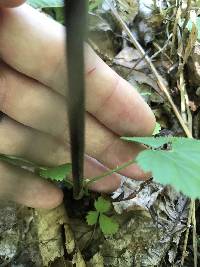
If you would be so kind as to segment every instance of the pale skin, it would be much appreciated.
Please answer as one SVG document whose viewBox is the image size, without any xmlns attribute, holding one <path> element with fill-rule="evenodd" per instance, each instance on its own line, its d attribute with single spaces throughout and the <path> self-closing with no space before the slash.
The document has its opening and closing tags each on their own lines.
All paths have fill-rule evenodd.
<svg viewBox="0 0 200 267">
<path fill-rule="evenodd" d="M 26 158 L 42 165 L 53 166 L 63 164 L 70 161 L 69 141 L 66 108 L 65 38 L 63 27 L 49 18 L 33 9 L 19 0 L 0 0 L 0 108 L 4 115 L 0 123 L 0 153 L 14 155 Z M 143 149 L 140 145 L 129 144 L 120 140 L 119 136 L 144 136 L 152 134 L 155 124 L 155 118 L 149 107 L 133 87 L 114 72 L 98 57 L 90 47 L 85 46 L 86 72 L 86 150 L 84 177 L 93 177 L 114 168 L 135 157 Z M 31 207 L 40 208 L 53 208 L 62 203 L 63 193 L 57 186 L 40 178 L 28 171 L 17 168 L 5 163 L 0 162 L 0 198 L 12 200 Z M 149 177 L 137 165 L 134 164 L 119 172 L 104 178 L 91 186 L 92 190 L 103 192 L 111 192 L 119 187 L 122 175 L 137 179 L 145 179 Z"/>
</svg>

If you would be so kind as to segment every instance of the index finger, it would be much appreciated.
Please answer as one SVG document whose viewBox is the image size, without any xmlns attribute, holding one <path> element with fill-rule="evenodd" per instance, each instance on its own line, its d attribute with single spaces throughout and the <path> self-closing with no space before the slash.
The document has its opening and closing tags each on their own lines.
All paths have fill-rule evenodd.
<svg viewBox="0 0 200 267">
<path fill-rule="evenodd" d="M 5 62 L 17 70 L 37 80 L 65 96 L 66 90 L 65 44 L 64 27 L 46 16 L 26 5 L 11 10 L 5 9 L 0 11 L 0 55 Z M 152 133 L 155 125 L 155 119 L 153 113 L 137 92 L 130 84 L 120 77 L 111 69 L 87 46 L 86 49 L 86 68 L 87 72 L 86 77 L 86 108 L 95 118 L 118 135 L 148 135 Z"/>
</svg>

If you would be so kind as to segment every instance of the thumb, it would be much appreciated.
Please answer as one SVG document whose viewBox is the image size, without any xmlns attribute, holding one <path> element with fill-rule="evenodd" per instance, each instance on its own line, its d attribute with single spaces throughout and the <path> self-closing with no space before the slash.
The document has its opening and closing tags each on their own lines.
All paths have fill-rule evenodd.
<svg viewBox="0 0 200 267">
<path fill-rule="evenodd" d="M 20 5 L 24 3 L 26 1 L 24 0 L 0 0 L 0 7 L 15 7 Z"/>
</svg>

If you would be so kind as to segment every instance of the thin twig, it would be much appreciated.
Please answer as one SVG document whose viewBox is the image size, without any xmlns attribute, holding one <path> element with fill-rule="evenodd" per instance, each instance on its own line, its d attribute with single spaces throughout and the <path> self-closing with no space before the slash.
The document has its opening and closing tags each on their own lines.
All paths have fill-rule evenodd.
<svg viewBox="0 0 200 267">
<path fill-rule="evenodd" d="M 173 61 L 171 59 L 164 51 L 167 47 L 169 43 L 169 42 L 173 35 L 171 34 L 170 34 L 164 46 L 162 47 L 160 47 L 157 43 L 153 42 L 154 47 L 158 49 L 158 51 L 154 54 L 151 56 L 151 60 L 152 60 L 156 57 L 161 53 L 169 60 L 172 65 L 173 63 Z"/>
<path fill-rule="evenodd" d="M 195 25 L 193 24 L 192 30 L 187 41 L 186 48 L 184 52 L 183 46 L 183 38 L 184 40 L 183 34 L 181 40 L 181 34 L 177 34 L 178 37 L 179 47 L 181 47 L 182 53 L 181 53 L 183 57 L 179 56 L 179 76 L 180 82 L 181 102 L 181 106 L 183 114 L 182 115 L 186 122 L 191 133 L 192 133 L 193 118 L 192 117 L 191 111 L 189 105 L 189 99 L 185 83 L 184 74 L 184 66 L 186 63 L 188 59 L 197 38 L 197 30 Z M 188 221 L 187 226 L 189 226 L 192 222 L 193 228 L 192 227 L 193 244 L 193 251 L 194 263 L 194 267 L 197 267 L 197 248 L 196 227 L 196 216 L 195 201 L 191 200 L 190 208 L 188 217 Z M 186 249 L 187 251 L 187 247 L 189 232 L 189 227 L 188 227 L 185 235 L 184 244 L 182 255 L 181 263 L 183 266 L 185 257 L 187 254 Z M 192 5 L 190 0 L 188 0 L 187 5 L 188 3 L 187 10 L 189 10 L 188 6 Z M 188 16 L 188 11 L 187 13 L 187 18 Z M 183 30 L 184 28 L 186 26 L 183 26 Z"/>
<path fill-rule="evenodd" d="M 197 245 L 197 240 L 196 225 L 196 214 L 195 209 L 196 211 L 195 206 L 195 201 L 193 201 L 193 209 L 192 216 L 193 232 L 193 252 L 194 256 L 193 254 L 194 258 L 194 267 L 197 267 L 197 250 L 198 252 Z"/>
<path fill-rule="evenodd" d="M 195 201 L 193 200 L 191 200 L 191 218 L 187 218 L 192 222 L 193 228 L 192 227 L 193 244 L 193 251 L 194 263 L 194 267 L 197 267 L 197 245 L 196 228 L 196 214 Z M 188 126 L 191 132 L 192 132 L 192 115 L 189 106 L 189 100 L 186 88 L 185 86 L 184 90 L 184 94 L 186 107 L 187 113 L 187 120 Z M 184 80 L 183 72 L 182 70 L 182 76 Z M 189 234 L 189 233 L 190 232 L 186 233 Z M 188 235 L 187 238 L 188 240 Z"/>
<path fill-rule="evenodd" d="M 193 206 L 193 201 L 191 201 L 190 204 L 188 217 L 187 224 L 187 228 L 184 241 L 183 250 L 181 261 L 181 266 L 183 266 L 185 258 L 187 255 L 187 250 L 186 252 L 187 247 L 189 232 L 191 224 L 193 211 L 194 205 Z"/>
<path fill-rule="evenodd" d="M 184 118 L 185 123 L 187 123 L 186 107 L 186 103 L 185 98 L 186 91 L 184 78 L 183 71 L 181 71 L 180 75 L 179 84 L 178 86 L 180 91 L 181 103 L 181 113 L 183 120 Z"/>
<path fill-rule="evenodd" d="M 110 175 L 123 169 L 133 164 L 134 163 L 136 163 L 135 159 L 133 159 L 119 166 L 112 170 L 110 170 L 98 176 L 93 177 L 91 178 L 87 178 L 85 181 L 86 185 L 85 183 L 85 187 L 87 187 L 93 183 L 105 177 Z"/>
<path fill-rule="evenodd" d="M 173 36 L 171 48 L 170 54 L 172 57 L 173 53 L 175 44 L 177 29 L 178 23 L 181 16 L 181 7 L 178 7 L 176 12 L 176 16 L 174 25 L 173 30 Z"/>
<path fill-rule="evenodd" d="M 146 50 L 146 54 L 142 57 L 137 60 L 133 67 L 131 67 L 131 68 L 128 72 L 126 76 L 126 78 L 128 78 L 130 74 L 131 74 L 134 69 L 136 69 L 137 66 L 142 62 L 144 58 L 150 51 L 149 49 L 147 52 Z"/>
</svg>

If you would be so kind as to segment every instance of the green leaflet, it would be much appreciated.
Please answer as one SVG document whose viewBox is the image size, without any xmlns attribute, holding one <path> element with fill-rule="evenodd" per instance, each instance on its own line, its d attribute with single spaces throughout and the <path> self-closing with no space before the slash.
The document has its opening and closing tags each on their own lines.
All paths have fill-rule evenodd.
<svg viewBox="0 0 200 267">
<path fill-rule="evenodd" d="M 153 134 L 152 133 L 153 136 L 159 134 L 161 130 L 161 125 L 160 124 L 156 122 L 156 124 Z"/>
<path fill-rule="evenodd" d="M 103 214 L 100 214 L 99 220 L 99 224 L 102 231 L 104 235 L 112 235 L 116 233 L 117 233 L 117 232 L 119 228 L 119 226 L 117 222 L 116 222 L 111 218 Z"/>
<path fill-rule="evenodd" d="M 62 0 L 29 0 L 27 1 L 32 7 L 36 8 L 40 8 L 55 7 L 63 7 L 64 5 L 64 1 Z"/>
<path fill-rule="evenodd" d="M 69 163 L 52 168 L 40 168 L 39 171 L 39 175 L 45 178 L 48 178 L 52 180 L 58 181 L 62 181 L 66 180 L 67 177 L 68 179 L 72 171 L 72 165 Z"/>
<path fill-rule="evenodd" d="M 111 204 L 110 201 L 107 200 L 102 197 L 99 197 L 95 202 L 94 206 L 95 206 L 96 211 L 89 211 L 86 217 L 87 224 L 90 225 L 95 225 L 99 220 L 99 224 L 100 228 L 104 235 L 111 235 L 115 234 L 118 230 L 119 226 L 117 222 L 113 219 L 104 214 L 104 213 L 108 212 L 111 208 Z"/>
<path fill-rule="evenodd" d="M 173 186 L 177 191 L 180 191 L 185 194 L 185 195 L 194 199 L 196 198 L 200 198 L 200 141 L 194 139 L 173 137 L 167 138 L 163 137 L 159 137 L 158 142 L 159 143 L 158 147 L 162 144 L 166 143 L 166 140 L 170 141 L 171 145 L 169 150 L 147 150 L 143 151 L 137 156 L 136 160 L 141 168 L 145 171 L 151 171 L 153 176 L 156 181 L 164 185 L 169 184 Z M 156 143 L 157 138 L 142 137 L 144 138 L 136 138 L 130 139 L 148 145 L 152 147 L 156 147 Z"/>
<path fill-rule="evenodd" d="M 96 224 L 98 220 L 99 212 L 95 211 L 89 211 L 86 217 L 86 220 L 88 225 L 92 225 Z"/>
<path fill-rule="evenodd" d="M 111 207 L 111 205 L 110 201 L 107 200 L 101 197 L 100 197 L 96 200 L 94 205 L 97 211 L 100 212 L 104 213 L 109 211 Z"/>
</svg>

